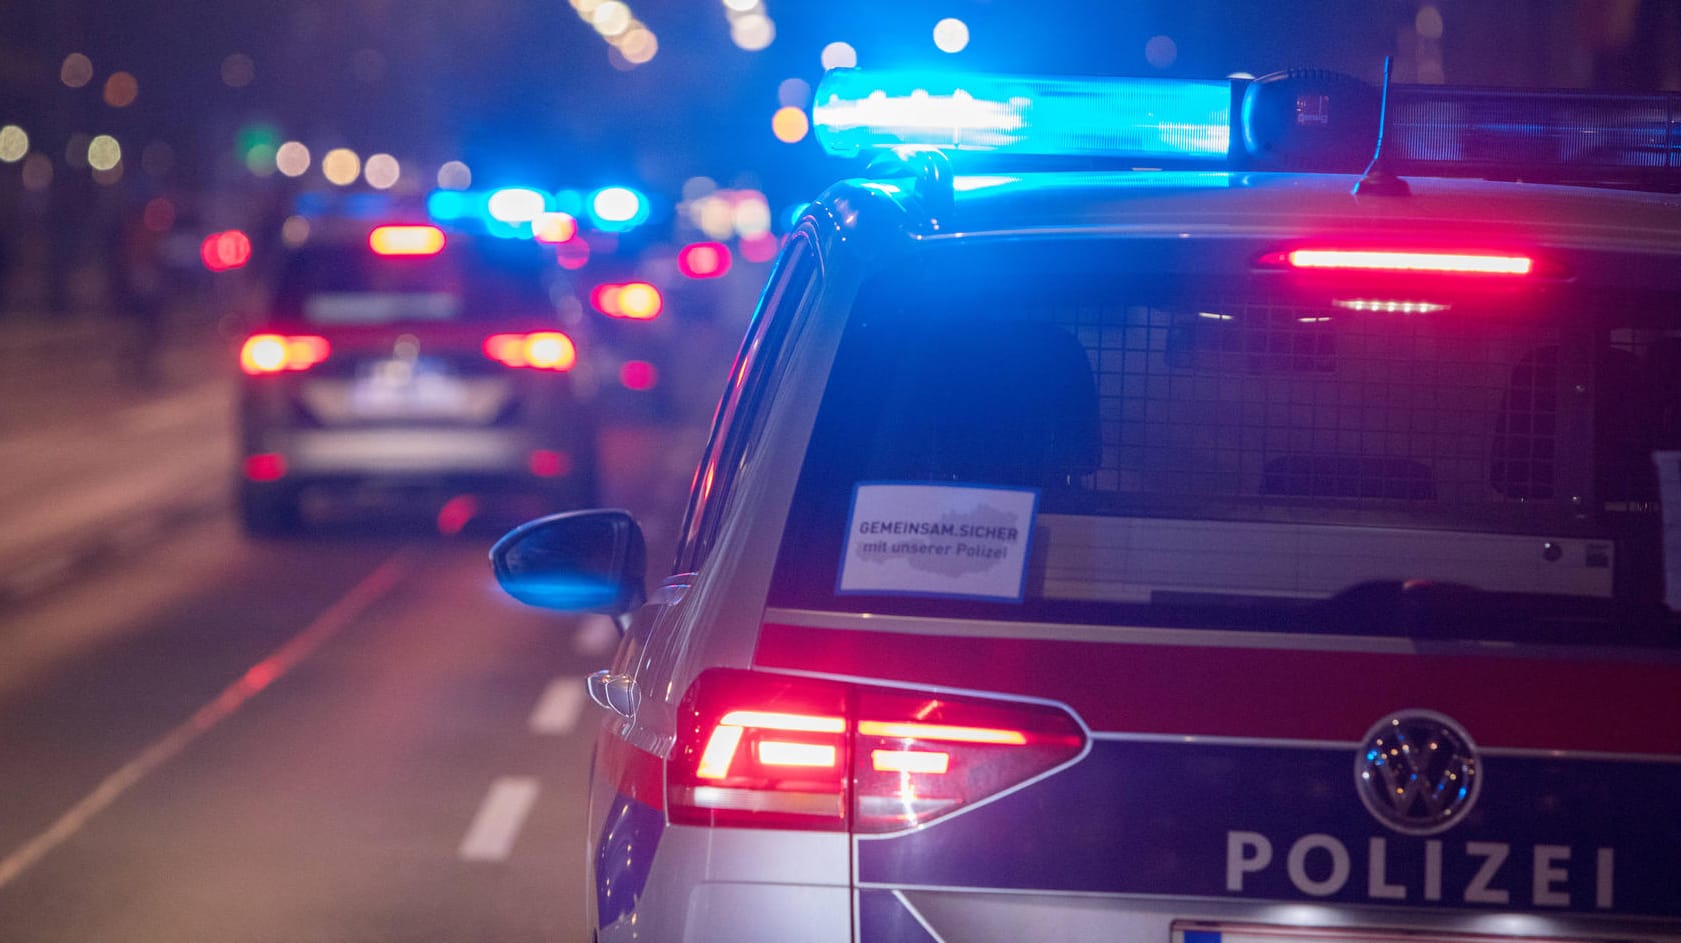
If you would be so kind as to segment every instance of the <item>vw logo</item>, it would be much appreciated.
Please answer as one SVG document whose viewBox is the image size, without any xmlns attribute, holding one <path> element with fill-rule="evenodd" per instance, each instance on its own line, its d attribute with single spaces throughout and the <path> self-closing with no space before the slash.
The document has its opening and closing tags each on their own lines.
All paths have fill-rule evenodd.
<svg viewBox="0 0 1681 943">
<path fill-rule="evenodd" d="M 1463 728 L 1443 714 L 1424 710 L 1403 710 L 1386 717 L 1371 728 L 1360 747 L 1355 764 L 1356 789 L 1363 804 L 1378 821 L 1396 831 L 1411 835 L 1429 835 L 1447 830 L 1465 818 L 1476 802 L 1482 784 L 1475 745 Z"/>
</svg>

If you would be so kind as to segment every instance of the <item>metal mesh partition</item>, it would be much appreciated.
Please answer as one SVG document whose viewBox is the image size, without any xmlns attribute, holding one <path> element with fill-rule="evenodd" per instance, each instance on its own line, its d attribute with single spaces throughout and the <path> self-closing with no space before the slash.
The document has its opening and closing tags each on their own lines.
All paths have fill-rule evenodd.
<svg viewBox="0 0 1681 943">
<path fill-rule="evenodd" d="M 1147 505 L 1153 500 L 1218 506 L 1462 511 L 1516 502 L 1568 502 L 1573 492 L 1566 442 L 1572 431 L 1590 432 L 1565 390 L 1576 378 L 1556 324 L 1502 318 L 1495 323 L 1470 311 L 1401 312 L 1309 307 L 1256 298 L 1213 298 L 1195 305 L 1097 304 L 1044 313 L 1074 333 L 1086 348 L 1096 375 L 1102 428 L 1102 463 L 1091 482 L 1094 489 Z"/>
</svg>

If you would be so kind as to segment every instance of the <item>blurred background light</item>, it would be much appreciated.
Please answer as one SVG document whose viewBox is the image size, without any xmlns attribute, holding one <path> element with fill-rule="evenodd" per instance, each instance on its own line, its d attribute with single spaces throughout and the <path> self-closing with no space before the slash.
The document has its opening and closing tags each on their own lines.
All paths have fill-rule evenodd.
<svg viewBox="0 0 1681 943">
<path fill-rule="evenodd" d="M 487 204 L 489 214 L 493 219 L 510 224 L 529 223 L 548 209 L 546 196 L 541 192 L 526 188 L 512 187 L 497 190 L 490 195 Z"/>
<path fill-rule="evenodd" d="M 629 7 L 620 0 L 606 0 L 594 9 L 589 20 L 596 30 L 604 36 L 616 36 L 624 32 L 629 28 L 632 17 Z"/>
<path fill-rule="evenodd" d="M 26 190 L 37 192 L 47 189 L 51 184 L 54 173 L 51 158 L 42 153 L 33 153 L 24 160 L 21 170 L 22 183 Z"/>
<path fill-rule="evenodd" d="M 473 195 L 457 190 L 440 189 L 432 192 L 427 199 L 427 213 L 434 221 L 451 221 L 460 220 L 475 214 L 474 204 L 476 200 Z"/>
<path fill-rule="evenodd" d="M 260 177 L 272 176 L 277 168 L 278 149 L 271 144 L 265 142 L 256 145 L 247 150 L 244 155 L 244 164 L 253 175 Z"/>
<path fill-rule="evenodd" d="M 121 148 L 119 143 L 113 136 L 101 134 L 95 137 L 87 145 L 86 158 L 88 166 L 98 171 L 110 171 L 121 162 Z"/>
<path fill-rule="evenodd" d="M 378 190 L 389 189 L 397 184 L 401 176 L 400 164 L 391 154 L 377 153 L 369 156 L 365 163 L 363 173 L 365 179 L 370 186 Z"/>
<path fill-rule="evenodd" d="M 753 193 L 740 200 L 735 206 L 732 213 L 734 231 L 745 238 L 751 238 L 771 232 L 771 213 L 767 202 L 761 194 Z"/>
<path fill-rule="evenodd" d="M 544 212 L 532 220 L 533 234 L 537 241 L 548 244 L 560 244 L 572 239 L 578 234 L 577 220 L 572 215 L 562 212 Z"/>
<path fill-rule="evenodd" d="M 939 21 L 935 26 L 933 32 L 933 39 L 937 48 L 944 52 L 952 54 L 962 51 L 968 45 L 970 38 L 969 29 L 966 23 L 960 19 L 948 17 Z"/>
<path fill-rule="evenodd" d="M 810 84 L 801 78 L 787 78 L 778 85 L 778 102 L 780 106 L 803 108 L 811 103 L 812 90 Z"/>
<path fill-rule="evenodd" d="M 638 191 L 627 187 L 613 186 L 593 191 L 588 202 L 588 214 L 592 222 L 599 228 L 610 231 L 623 231 L 644 222 L 649 214 L 648 200 Z"/>
<path fill-rule="evenodd" d="M 220 74 L 222 82 L 230 88 L 242 88 L 250 84 L 254 79 L 254 62 L 250 56 L 236 52 L 225 57 L 221 63 Z"/>
<path fill-rule="evenodd" d="M 102 96 L 105 103 L 113 108 L 125 108 L 134 102 L 138 94 L 138 83 L 133 75 L 125 71 L 112 73 L 104 84 Z"/>
<path fill-rule="evenodd" d="M 570 240 L 556 245 L 555 249 L 557 262 L 562 268 L 570 271 L 583 268 L 588 262 L 591 254 L 591 250 L 588 243 L 582 238 L 575 237 Z"/>
<path fill-rule="evenodd" d="M 717 182 L 708 176 L 695 176 L 687 179 L 683 184 L 681 190 L 681 196 L 684 201 L 695 201 L 714 192 L 717 188 Z"/>
<path fill-rule="evenodd" d="M 741 239 L 739 246 L 742 256 L 750 262 L 761 263 L 769 261 L 775 257 L 780 247 L 780 241 L 773 235 L 767 232 L 758 236 Z"/>
<path fill-rule="evenodd" d="M 222 272 L 242 267 L 250 261 L 252 248 L 248 235 L 238 230 L 229 230 L 210 234 L 202 242 L 200 248 L 200 256 L 205 268 L 212 272 Z"/>
<path fill-rule="evenodd" d="M 1153 67 L 1159 69 L 1165 69 L 1173 65 L 1178 55 L 1176 43 L 1172 38 L 1164 35 L 1157 35 L 1148 40 L 1145 47 L 1145 59 Z"/>
<path fill-rule="evenodd" d="M 821 55 L 821 64 L 824 70 L 844 68 L 855 68 L 857 64 L 857 55 L 855 49 L 849 43 L 836 41 L 830 43 L 823 48 Z"/>
<path fill-rule="evenodd" d="M 775 36 L 775 28 L 773 22 L 765 15 L 754 13 L 740 16 L 732 20 L 730 26 L 731 40 L 738 47 L 747 51 L 760 51 L 771 45 Z"/>
<path fill-rule="evenodd" d="M 651 31 L 644 27 L 635 27 L 625 33 L 618 48 L 628 62 L 637 66 L 652 60 L 658 49 L 657 39 Z"/>
<path fill-rule="evenodd" d="M 352 150 L 347 148 L 336 148 L 331 150 L 323 157 L 321 165 L 323 174 L 328 181 L 338 186 L 350 186 L 360 177 L 361 163 L 359 156 Z"/>
<path fill-rule="evenodd" d="M 789 106 L 778 109 L 772 117 L 772 131 L 777 139 L 786 143 L 795 143 L 805 138 L 810 129 L 809 120 L 804 111 L 798 107 Z"/>
<path fill-rule="evenodd" d="M 286 141 L 275 151 L 275 162 L 279 172 L 288 177 L 298 177 L 308 171 L 311 159 L 307 146 L 297 141 Z"/>
<path fill-rule="evenodd" d="M 452 160 L 441 165 L 437 173 L 437 183 L 440 188 L 452 190 L 465 190 L 471 186 L 472 175 L 469 166 L 458 160 Z"/>
<path fill-rule="evenodd" d="M 311 227 L 308 219 L 300 215 L 292 215 L 285 220 L 281 228 L 281 235 L 283 243 L 290 248 L 296 248 L 306 243 L 309 237 Z"/>
<path fill-rule="evenodd" d="M 727 273 L 732 260 L 729 248 L 721 242 L 701 242 L 687 245 L 677 254 L 677 264 L 680 272 L 687 277 L 697 279 L 705 279 L 719 277 Z"/>
<path fill-rule="evenodd" d="M 20 127 L 16 125 L 7 125 L 0 128 L 0 162 L 14 163 L 23 159 L 28 152 L 29 140 L 27 133 Z"/>
<path fill-rule="evenodd" d="M 60 78 L 63 84 L 71 88 L 80 88 L 86 85 L 93 79 L 93 67 L 90 59 L 80 52 L 68 54 L 62 62 L 60 72 Z"/>
</svg>

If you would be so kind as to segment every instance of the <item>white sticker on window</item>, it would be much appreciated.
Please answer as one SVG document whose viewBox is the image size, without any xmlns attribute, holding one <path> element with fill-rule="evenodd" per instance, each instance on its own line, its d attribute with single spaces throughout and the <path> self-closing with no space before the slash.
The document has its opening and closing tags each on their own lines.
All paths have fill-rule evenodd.
<svg viewBox="0 0 1681 943">
<path fill-rule="evenodd" d="M 1663 523 L 1663 551 L 1665 586 L 1665 603 L 1672 610 L 1681 612 L 1681 451 L 1655 451 L 1652 456 L 1656 466 Z"/>
<path fill-rule="evenodd" d="M 1029 549 L 1039 494 L 1037 489 L 963 485 L 869 483 L 856 485 L 836 592 L 855 594 L 921 595 L 1020 602 L 1023 598 Z"/>
</svg>

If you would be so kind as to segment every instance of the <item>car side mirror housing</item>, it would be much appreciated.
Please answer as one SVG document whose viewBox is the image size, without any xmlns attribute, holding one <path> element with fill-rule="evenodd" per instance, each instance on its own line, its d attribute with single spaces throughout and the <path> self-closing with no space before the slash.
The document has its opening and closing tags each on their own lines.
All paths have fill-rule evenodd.
<svg viewBox="0 0 1681 943">
<path fill-rule="evenodd" d="M 523 524 L 502 537 L 491 550 L 492 569 L 501 588 L 517 600 L 533 606 L 571 613 L 601 613 L 620 617 L 640 607 L 645 601 L 645 542 L 639 526 L 628 510 L 592 509 L 556 514 Z"/>
</svg>

